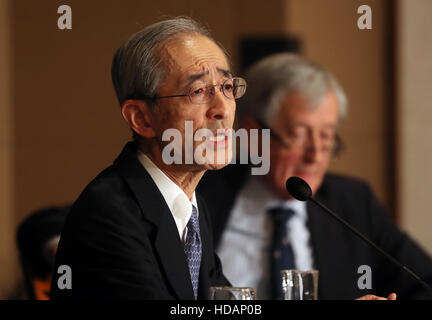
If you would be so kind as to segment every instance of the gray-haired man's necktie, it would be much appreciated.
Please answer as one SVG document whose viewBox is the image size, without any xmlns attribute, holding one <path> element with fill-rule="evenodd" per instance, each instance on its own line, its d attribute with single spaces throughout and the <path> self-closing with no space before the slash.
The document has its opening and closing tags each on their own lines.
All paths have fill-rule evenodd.
<svg viewBox="0 0 432 320">
<path fill-rule="evenodd" d="M 190 275 L 192 283 L 195 299 L 197 299 L 200 268 L 202 252 L 202 247 L 200 233 L 199 222 L 197 210 L 193 204 L 192 207 L 192 214 L 187 225 L 187 233 L 186 238 L 184 244 L 184 248 L 189 268 Z"/>
<path fill-rule="evenodd" d="M 290 209 L 282 208 L 279 207 L 268 210 L 273 219 L 273 239 L 271 249 L 271 293 L 272 299 L 277 300 L 282 298 L 281 276 L 280 271 L 286 269 L 295 269 L 294 254 L 288 235 L 287 228 L 287 221 L 294 215 L 294 211 Z"/>
</svg>

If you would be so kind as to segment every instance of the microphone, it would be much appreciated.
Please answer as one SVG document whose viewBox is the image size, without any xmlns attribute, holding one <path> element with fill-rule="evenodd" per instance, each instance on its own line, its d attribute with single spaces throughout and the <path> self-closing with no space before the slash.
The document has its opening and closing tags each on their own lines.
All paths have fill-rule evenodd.
<svg viewBox="0 0 432 320">
<path fill-rule="evenodd" d="M 305 201 L 310 200 L 325 211 L 355 234 L 372 247 L 376 250 L 382 254 L 388 259 L 400 268 L 409 274 L 420 283 L 427 289 L 432 293 L 432 289 L 429 285 L 410 269 L 403 265 L 398 261 L 390 255 L 345 221 L 328 208 L 321 203 L 312 196 L 312 191 L 309 185 L 302 179 L 298 177 L 290 177 L 286 182 L 286 188 L 290 195 L 296 199 L 301 201 Z"/>
</svg>

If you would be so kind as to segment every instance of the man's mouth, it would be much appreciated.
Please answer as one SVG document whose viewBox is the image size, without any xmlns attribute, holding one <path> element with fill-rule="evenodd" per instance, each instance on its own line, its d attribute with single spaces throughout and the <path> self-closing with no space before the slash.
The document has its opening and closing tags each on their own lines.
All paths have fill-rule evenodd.
<svg viewBox="0 0 432 320">
<path fill-rule="evenodd" d="M 227 145 L 228 141 L 229 130 L 227 129 L 219 129 L 214 132 L 214 135 L 208 137 L 208 140 L 213 143 L 216 147 L 224 147 Z"/>
<path fill-rule="evenodd" d="M 217 142 L 215 143 L 223 141 L 227 138 L 226 134 L 216 134 L 218 135 L 210 136 L 209 139 L 210 141 L 215 142 Z"/>
<path fill-rule="evenodd" d="M 310 177 L 314 176 L 316 173 L 315 171 L 311 170 L 300 170 L 302 171 L 297 171 L 296 174 L 297 176 Z"/>
</svg>

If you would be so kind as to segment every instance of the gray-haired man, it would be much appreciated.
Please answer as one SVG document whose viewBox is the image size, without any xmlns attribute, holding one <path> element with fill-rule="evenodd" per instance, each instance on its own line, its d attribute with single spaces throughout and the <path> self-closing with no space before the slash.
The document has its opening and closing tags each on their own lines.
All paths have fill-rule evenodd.
<svg viewBox="0 0 432 320">
<path fill-rule="evenodd" d="M 257 286 L 259 298 L 278 298 L 280 294 L 280 269 L 319 269 L 319 299 L 352 299 L 371 293 L 385 296 L 394 291 L 402 298 L 431 298 L 429 294 L 404 272 L 396 268 L 343 227 L 313 205 L 293 200 L 286 191 L 285 182 L 291 176 L 299 176 L 308 182 L 316 198 L 332 209 L 403 263 L 409 266 L 427 281 L 432 284 L 432 261 L 416 244 L 392 224 L 385 211 L 364 181 L 326 173 L 332 157 L 341 150 L 341 143 L 336 130 L 347 113 L 347 100 L 341 87 L 330 73 L 319 66 L 298 55 L 283 53 L 270 56 L 253 65 L 246 76 L 248 83 L 248 93 L 239 105 L 239 123 L 242 128 L 271 128 L 270 172 L 263 176 L 251 176 L 248 166 L 231 166 L 218 172 L 207 172 L 198 189 L 206 199 L 214 219 L 215 241 L 227 278 L 236 286 Z M 368 266 L 371 272 L 368 279 L 360 279 L 363 274 L 361 266 Z M 220 196 L 226 199 L 223 203 L 219 201 Z M 216 195 L 212 190 L 220 190 Z"/>
<path fill-rule="evenodd" d="M 98 175 L 86 188 L 74 204 L 66 222 L 56 258 L 56 266 L 67 266 L 63 274 L 57 274 L 53 281 L 53 299 L 78 299 L 205 299 L 210 285 L 229 285 L 223 274 L 219 259 L 214 253 L 210 220 L 203 201 L 195 193 L 195 188 L 206 169 L 220 169 L 229 162 L 227 137 L 220 139 L 221 133 L 231 130 L 236 107 L 235 100 L 243 95 L 245 86 L 244 79 L 233 78 L 225 52 L 203 28 L 190 19 L 176 18 L 151 25 L 129 38 L 115 53 L 112 68 L 112 77 L 123 117 L 134 133 L 134 142 L 128 143 L 114 164 Z M 206 129 L 212 133 L 208 140 L 214 147 L 215 156 L 224 151 L 225 161 L 216 163 L 212 161 L 167 164 L 163 156 L 163 150 L 169 143 L 163 136 L 167 129 L 176 130 L 185 141 L 185 122 L 193 124 L 193 130 Z M 204 141 L 193 141 L 191 151 L 195 151 Z M 183 156 L 187 150 L 183 143 Z"/>
</svg>

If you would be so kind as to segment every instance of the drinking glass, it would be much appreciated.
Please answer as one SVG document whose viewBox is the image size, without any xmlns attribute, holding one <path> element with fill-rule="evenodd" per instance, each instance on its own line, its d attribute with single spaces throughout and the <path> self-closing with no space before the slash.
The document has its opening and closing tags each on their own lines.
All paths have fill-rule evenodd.
<svg viewBox="0 0 432 320">
<path fill-rule="evenodd" d="M 282 284 L 283 300 L 317 300 L 318 290 L 318 277 L 319 273 L 318 270 L 309 270 L 305 271 L 299 270 L 281 270 Z"/>
<path fill-rule="evenodd" d="M 209 299 L 212 300 L 256 300 L 256 292 L 254 288 L 248 287 L 234 287 L 225 286 L 221 287 L 210 287 L 210 294 Z"/>
</svg>

